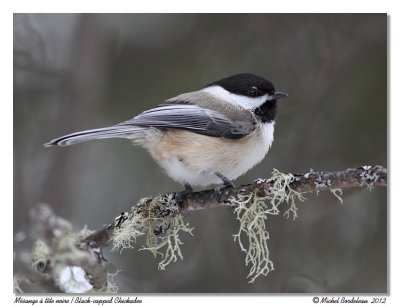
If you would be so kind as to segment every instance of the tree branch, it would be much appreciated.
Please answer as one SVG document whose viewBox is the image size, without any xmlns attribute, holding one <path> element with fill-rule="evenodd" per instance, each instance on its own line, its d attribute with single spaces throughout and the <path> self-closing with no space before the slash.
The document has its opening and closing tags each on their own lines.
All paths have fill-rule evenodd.
<svg viewBox="0 0 400 306">
<path fill-rule="evenodd" d="M 127 226 L 133 226 L 146 227 L 148 240 L 147 249 L 156 252 L 158 247 L 164 247 L 168 243 L 169 256 L 167 262 L 158 264 L 164 267 L 172 261 L 176 260 L 177 256 L 181 257 L 177 233 L 172 233 L 173 240 L 169 240 L 167 232 L 170 226 L 177 231 L 182 230 L 191 234 L 191 229 L 176 215 L 186 212 L 215 207 L 233 207 L 240 204 L 242 210 L 250 211 L 254 214 L 264 213 L 256 200 L 294 192 L 299 193 L 296 199 L 302 199 L 301 193 L 362 187 L 387 186 L 387 169 L 381 166 L 364 166 L 362 167 L 333 172 L 317 172 L 312 170 L 305 174 L 285 174 L 274 170 L 270 179 L 257 179 L 254 183 L 238 187 L 228 187 L 221 190 L 211 189 L 198 192 L 184 192 L 172 193 L 152 198 L 141 199 L 132 209 L 130 213 L 123 213 L 119 216 L 113 222 L 90 234 L 86 228 L 75 234 L 71 233 L 71 224 L 65 220 L 55 215 L 51 208 L 45 205 L 41 205 L 31 212 L 32 221 L 28 232 L 36 242 L 32 252 L 32 262 L 37 271 L 35 275 L 31 262 L 21 262 L 21 268 L 14 278 L 14 286 L 16 291 L 22 291 L 20 285 L 24 280 L 30 282 L 39 280 L 43 290 L 59 290 L 69 292 L 106 291 L 109 286 L 107 279 L 106 260 L 102 254 L 102 248 L 113 238 L 115 243 L 116 236 L 122 234 L 116 230 L 128 219 Z M 260 275 L 266 275 L 273 266 L 267 255 L 268 265 L 256 264 L 257 271 L 252 277 L 251 282 Z M 135 240 L 128 231 L 127 244 L 123 244 L 121 248 L 130 247 L 131 239 Z M 145 223 L 136 224 L 134 220 L 141 220 Z M 179 225 L 171 225 L 173 219 Z M 258 228 L 263 230 L 263 225 Z M 241 245 L 239 232 L 238 238 Z M 26 277 L 31 273 L 31 277 Z"/>
<path fill-rule="evenodd" d="M 387 169 L 381 166 L 377 165 L 375 166 L 364 166 L 341 171 L 327 172 L 321 172 L 310 170 L 310 172 L 303 174 L 293 174 L 293 179 L 289 185 L 293 190 L 304 193 L 314 192 L 337 189 L 345 189 L 361 187 L 366 187 L 370 188 L 383 186 L 387 186 Z M 176 193 L 179 197 L 179 203 L 177 203 L 181 212 L 194 211 L 208 208 L 219 207 L 232 207 L 231 198 L 239 195 L 246 195 L 254 193 L 261 197 L 265 196 L 270 192 L 274 185 L 275 180 L 271 178 L 267 179 L 257 179 L 254 183 L 237 187 L 228 187 L 221 190 L 212 189 L 196 192 L 186 192 Z M 100 247 L 106 245 L 111 238 L 115 229 L 128 217 L 128 214 L 123 213 L 114 220 L 114 222 L 109 224 L 83 239 L 83 242 L 94 242 Z"/>
</svg>

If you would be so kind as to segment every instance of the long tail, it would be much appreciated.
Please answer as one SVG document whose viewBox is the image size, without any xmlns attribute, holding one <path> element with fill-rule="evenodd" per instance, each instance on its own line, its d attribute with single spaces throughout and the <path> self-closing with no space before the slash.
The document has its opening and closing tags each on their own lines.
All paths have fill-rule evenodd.
<svg viewBox="0 0 400 306">
<path fill-rule="evenodd" d="M 118 125 L 114 126 L 102 128 L 83 131 L 70 134 L 54 139 L 44 145 L 44 146 L 48 147 L 53 146 L 66 146 L 75 144 L 91 140 L 99 139 L 112 138 L 126 138 L 132 136 L 136 133 L 144 130 L 146 128 L 129 125 Z"/>
</svg>

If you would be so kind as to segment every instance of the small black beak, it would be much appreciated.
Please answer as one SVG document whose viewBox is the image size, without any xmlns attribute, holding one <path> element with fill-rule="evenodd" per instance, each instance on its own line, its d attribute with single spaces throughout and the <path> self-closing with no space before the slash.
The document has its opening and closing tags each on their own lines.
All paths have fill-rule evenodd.
<svg viewBox="0 0 400 306">
<path fill-rule="evenodd" d="M 282 92 L 278 92 L 278 91 L 274 93 L 275 94 L 271 96 L 270 99 L 273 100 L 278 100 L 284 98 L 288 96 L 288 94 Z"/>
</svg>

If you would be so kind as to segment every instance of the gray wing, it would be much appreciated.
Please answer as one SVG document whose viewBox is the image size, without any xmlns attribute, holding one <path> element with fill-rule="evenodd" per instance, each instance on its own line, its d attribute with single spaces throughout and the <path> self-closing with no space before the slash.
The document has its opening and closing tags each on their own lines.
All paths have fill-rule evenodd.
<svg viewBox="0 0 400 306">
<path fill-rule="evenodd" d="M 181 129 L 213 137 L 222 137 L 232 139 L 242 138 L 252 132 L 255 128 L 255 124 L 250 113 L 244 118 L 238 118 L 232 119 L 218 111 L 201 107 L 194 105 L 187 101 L 169 101 L 157 107 L 144 112 L 133 118 L 118 125 L 119 126 L 153 127 L 160 128 Z"/>
<path fill-rule="evenodd" d="M 116 137 L 125 138 L 133 134 L 140 132 L 149 127 L 172 129 L 181 129 L 190 131 L 196 133 L 214 137 L 222 137 L 230 139 L 238 139 L 243 137 L 255 130 L 255 124 L 252 115 L 249 111 L 229 105 L 223 101 L 217 101 L 216 98 L 201 92 L 193 92 L 195 93 L 184 94 L 168 100 L 163 104 L 158 107 L 151 109 L 140 114 L 132 119 L 113 126 L 102 128 L 83 131 L 70 134 L 54 139 L 44 146 L 63 146 L 75 144 L 95 139 L 116 138 Z"/>
</svg>

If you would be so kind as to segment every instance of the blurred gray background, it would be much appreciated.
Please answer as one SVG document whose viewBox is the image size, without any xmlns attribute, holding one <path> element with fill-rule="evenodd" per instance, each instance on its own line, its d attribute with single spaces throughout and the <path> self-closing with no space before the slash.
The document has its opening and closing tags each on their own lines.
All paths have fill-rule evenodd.
<svg viewBox="0 0 400 306">
<path fill-rule="evenodd" d="M 45 142 L 67 133 L 119 123 L 180 93 L 196 90 L 211 81 L 240 72 L 258 73 L 271 80 L 277 89 L 290 95 L 279 104 L 274 142 L 266 160 L 238 180 L 237 184 L 250 182 L 259 177 L 268 177 L 273 168 L 298 173 L 314 170 L 342 170 L 363 165 L 387 164 L 387 14 L 14 14 L 14 231 L 24 228 L 30 208 L 41 202 L 47 203 L 61 216 L 72 222 L 76 231 L 86 224 L 93 230 L 108 222 L 142 197 L 184 189 L 166 176 L 146 152 L 124 140 L 95 141 L 64 148 L 43 148 Z M 145 242 L 140 239 L 136 250 L 105 254 L 110 264 L 110 271 L 122 270 L 116 278 L 119 292 L 218 293 L 332 292 L 382 293 L 387 291 L 387 189 L 377 189 L 370 192 L 365 189 L 344 191 L 342 206 L 330 192 L 307 196 L 309 200 L 299 204 L 299 217 L 295 221 L 279 216 L 269 218 L 270 252 L 276 270 L 252 284 L 247 283 L 248 268 L 244 266 L 244 255 L 232 238 L 239 227 L 230 209 L 210 209 L 193 213 L 185 219 L 195 228 L 193 237 L 182 235 L 184 260 L 172 264 L 160 272 L 151 253 L 136 251 Z"/>
</svg>

